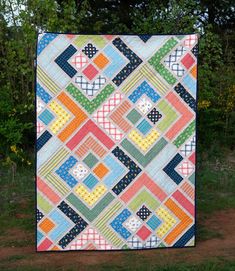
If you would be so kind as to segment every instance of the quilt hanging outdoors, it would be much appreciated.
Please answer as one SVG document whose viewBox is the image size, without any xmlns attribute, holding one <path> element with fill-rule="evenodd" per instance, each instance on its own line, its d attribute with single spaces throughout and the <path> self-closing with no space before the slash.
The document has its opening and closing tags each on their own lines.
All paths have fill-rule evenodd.
<svg viewBox="0 0 235 271">
<path fill-rule="evenodd" d="M 36 69 L 37 159 L 37 176 L 36 180 L 37 200 L 37 251 L 147 249 L 151 248 L 195 246 L 195 149 L 196 145 L 195 130 L 197 78 L 197 56 L 198 52 L 197 35 L 86 35 L 43 33 L 38 36 Z"/>
</svg>

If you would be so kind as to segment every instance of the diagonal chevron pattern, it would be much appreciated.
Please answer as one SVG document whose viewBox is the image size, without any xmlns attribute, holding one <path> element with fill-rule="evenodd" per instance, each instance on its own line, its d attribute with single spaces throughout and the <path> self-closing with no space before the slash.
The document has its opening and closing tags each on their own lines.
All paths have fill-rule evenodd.
<svg viewBox="0 0 235 271">
<path fill-rule="evenodd" d="M 84 35 L 44 33 L 39 35 L 37 50 L 36 108 L 37 116 L 37 176 L 36 180 L 37 200 L 36 212 L 37 230 L 37 251 L 102 250 L 149 249 L 153 248 L 194 246 L 195 240 L 195 190 L 197 79 L 197 35 Z"/>
</svg>

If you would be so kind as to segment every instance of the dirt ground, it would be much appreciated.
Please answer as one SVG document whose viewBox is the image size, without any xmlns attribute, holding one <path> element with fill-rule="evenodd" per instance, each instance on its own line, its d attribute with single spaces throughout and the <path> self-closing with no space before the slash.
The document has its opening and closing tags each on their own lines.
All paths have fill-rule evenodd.
<svg viewBox="0 0 235 271">
<path fill-rule="evenodd" d="M 181 262 L 188 263 L 197 263 L 217 257 L 227 260 L 235 260 L 235 209 L 229 209 L 229 210 L 217 212 L 206 219 L 203 225 L 208 230 L 218 233 L 217 237 L 203 241 L 198 241 L 195 248 L 175 249 L 161 249 L 138 251 L 133 251 L 129 252 L 125 251 L 119 252 L 98 252 L 94 251 L 84 252 L 73 252 L 55 253 L 51 252 L 47 253 L 35 253 L 35 247 L 29 246 L 13 247 L 11 244 L 16 240 L 25 240 L 25 244 L 29 240 L 35 237 L 18 229 L 11 230 L 6 234 L 0 237 L 0 258 L 0 262 L 7 264 L 8 267 L 23 266 L 28 267 L 33 266 L 49 268 L 50 267 L 57 269 L 64 270 L 64 268 L 79 266 L 78 270 L 87 270 L 87 266 L 92 267 L 98 266 L 104 264 L 111 264 L 122 267 L 128 259 L 131 259 L 133 265 L 137 265 L 142 261 L 147 261 L 149 265 L 153 264 L 162 265 L 166 263 L 177 263 Z M 3 248 L 1 244 L 5 244 Z"/>
</svg>

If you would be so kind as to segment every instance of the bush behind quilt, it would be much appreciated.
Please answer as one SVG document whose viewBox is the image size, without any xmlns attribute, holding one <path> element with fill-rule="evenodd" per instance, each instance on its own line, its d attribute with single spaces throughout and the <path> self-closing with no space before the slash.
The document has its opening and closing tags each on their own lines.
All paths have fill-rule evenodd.
<svg viewBox="0 0 235 271">
<path fill-rule="evenodd" d="M 197 35 L 84 35 L 44 33 L 38 35 L 36 79 L 37 129 L 37 246 L 37 251 L 149 249 L 147 248 L 194 246 L 195 222 L 195 126 L 197 79 L 197 56 L 198 52 Z"/>
</svg>

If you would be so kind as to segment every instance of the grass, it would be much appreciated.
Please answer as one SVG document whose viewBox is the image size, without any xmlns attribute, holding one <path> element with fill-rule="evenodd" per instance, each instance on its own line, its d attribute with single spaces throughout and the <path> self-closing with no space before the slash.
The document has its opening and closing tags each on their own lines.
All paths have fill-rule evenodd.
<svg viewBox="0 0 235 271">
<path fill-rule="evenodd" d="M 198 196 L 197 206 L 199 211 L 205 213 L 210 213 L 216 210 L 223 210 L 229 208 L 235 208 L 235 171 L 227 169 L 227 170 L 223 169 L 223 170 L 215 168 L 215 165 L 207 163 L 204 164 L 198 171 L 197 183 L 198 187 L 198 192 L 197 196 Z"/>
<path fill-rule="evenodd" d="M 222 234 L 218 232 L 207 228 L 203 225 L 199 223 L 199 226 L 197 232 L 197 237 L 199 241 L 203 241 L 208 240 L 215 238 L 219 238 L 221 239 L 223 238 Z"/>
<path fill-rule="evenodd" d="M 33 214 L 34 206 L 34 184 L 35 180 L 34 176 L 34 172 L 32 168 L 18 168 L 14 178 L 12 176 L 12 170 L 4 168 L 0 168 L 0 188 L 1 186 L 0 195 L 0 234 L 2 234 L 8 229 L 16 227 L 21 228 L 25 230 L 34 231 L 34 218 Z"/>
<path fill-rule="evenodd" d="M 212 149 L 209 153 L 205 153 L 199 154 L 199 158 L 197 176 L 197 200 L 198 222 L 198 230 L 197 234 L 198 240 L 206 240 L 214 238 L 222 238 L 221 234 L 217 232 L 207 228 L 203 225 L 203 221 L 212 213 L 220 210 L 224 210 L 232 208 L 235 208 L 235 166 L 231 162 L 229 158 L 234 155 L 225 150 L 220 150 L 216 149 Z"/>
<path fill-rule="evenodd" d="M 218 153 L 218 149 L 214 150 L 215 155 L 210 153 L 208 153 L 199 155 L 198 169 L 197 176 L 197 210 L 201 213 L 206 215 L 215 211 L 228 209 L 229 208 L 235 208 L 235 154 L 222 149 Z"/>
</svg>

